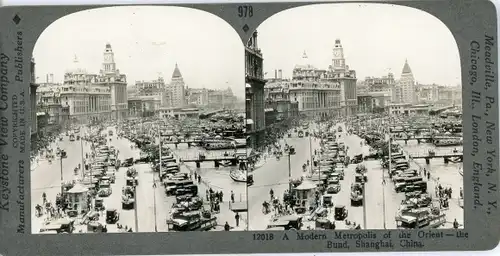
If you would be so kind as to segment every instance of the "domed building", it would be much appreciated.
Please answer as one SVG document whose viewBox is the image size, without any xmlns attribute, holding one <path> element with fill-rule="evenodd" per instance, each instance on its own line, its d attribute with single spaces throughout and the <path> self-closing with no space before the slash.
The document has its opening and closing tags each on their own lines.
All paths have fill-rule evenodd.
<svg viewBox="0 0 500 256">
<path fill-rule="evenodd" d="M 332 60 L 332 65 L 327 69 L 320 69 L 310 64 L 308 56 L 306 52 L 302 53 L 302 58 L 294 68 L 292 74 L 292 79 L 289 87 L 290 101 L 293 103 L 298 103 L 298 109 L 300 114 L 312 117 L 323 118 L 330 117 L 354 115 L 357 111 L 356 78 L 355 73 L 346 65 L 340 40 L 336 40 L 333 52 L 334 57 Z"/>
</svg>

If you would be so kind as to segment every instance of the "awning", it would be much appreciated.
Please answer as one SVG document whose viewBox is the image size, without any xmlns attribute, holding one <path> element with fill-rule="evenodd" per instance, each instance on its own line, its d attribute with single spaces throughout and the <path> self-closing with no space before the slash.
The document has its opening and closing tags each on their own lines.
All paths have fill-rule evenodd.
<svg viewBox="0 0 500 256">
<path fill-rule="evenodd" d="M 246 123 L 247 125 L 250 124 L 254 124 L 254 121 L 251 119 L 246 119 Z"/>
<path fill-rule="evenodd" d="M 38 112 L 37 111 L 36 116 L 42 116 L 47 114 L 44 112 Z"/>
<path fill-rule="evenodd" d="M 247 83 L 246 84 L 246 88 L 251 88 L 252 87 L 251 84 Z"/>
</svg>

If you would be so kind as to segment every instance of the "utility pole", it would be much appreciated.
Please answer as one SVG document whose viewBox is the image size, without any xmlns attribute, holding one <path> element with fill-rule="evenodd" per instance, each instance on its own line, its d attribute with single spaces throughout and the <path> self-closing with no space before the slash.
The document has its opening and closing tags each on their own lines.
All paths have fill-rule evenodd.
<svg viewBox="0 0 500 256">
<path fill-rule="evenodd" d="M 385 192 L 385 187 L 386 183 L 384 175 L 384 171 L 382 170 L 382 180 L 383 188 L 382 186 L 383 202 L 383 226 L 385 230 L 386 228 L 386 211 Z M 392 143 L 392 139 L 390 133 L 389 134 L 389 148 L 388 146 L 389 152 L 389 159 L 388 172 L 391 172 L 392 168 L 392 157 L 391 159 L 392 151 L 391 145 Z"/>
<path fill-rule="evenodd" d="M 367 182 L 363 181 L 363 191 L 362 196 L 363 194 L 363 229 L 368 229 L 367 226 L 367 221 L 366 204 L 366 183 Z"/>
<path fill-rule="evenodd" d="M 81 165 L 80 172 L 81 170 L 82 182 L 84 178 L 84 173 L 85 167 L 84 160 L 83 143 L 83 139 L 84 138 L 80 137 L 81 154 Z"/>
<path fill-rule="evenodd" d="M 155 232 L 158 232 L 157 227 L 157 218 L 156 199 L 156 186 L 155 173 L 153 170 L 153 195 L 154 199 L 153 204 L 154 218 L 154 222 Z M 161 133 L 160 124 L 158 124 L 158 128 L 159 146 L 159 175 L 162 175 L 162 140 Z"/>
<path fill-rule="evenodd" d="M 291 159 L 290 150 L 288 153 L 288 163 L 289 179 L 289 193 L 291 193 L 292 189 L 292 184 L 291 180 L 292 176 L 291 167 Z"/>
<path fill-rule="evenodd" d="M 310 170 L 312 176 L 313 173 L 313 157 L 312 144 L 311 133 L 309 131 L 309 140 L 310 156 Z"/>
<path fill-rule="evenodd" d="M 61 195 L 62 197 L 64 193 L 63 178 L 63 159 L 62 154 L 63 156 L 63 149 L 62 151 L 61 149 L 59 158 L 60 162 L 60 169 L 61 185 Z"/>
<path fill-rule="evenodd" d="M 137 185 L 134 176 L 134 187 L 133 185 L 134 191 L 134 206 L 135 228 L 135 232 L 139 232 L 139 226 L 138 215 L 137 194 Z"/>
</svg>

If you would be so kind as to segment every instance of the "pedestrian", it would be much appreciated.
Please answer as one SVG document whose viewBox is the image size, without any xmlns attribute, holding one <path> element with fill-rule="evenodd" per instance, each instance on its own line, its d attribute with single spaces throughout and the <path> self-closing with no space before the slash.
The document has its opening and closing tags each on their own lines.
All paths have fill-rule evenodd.
<svg viewBox="0 0 500 256">
<path fill-rule="evenodd" d="M 224 192 L 220 191 L 220 201 L 223 202 L 223 193 Z"/>
<path fill-rule="evenodd" d="M 233 191 L 231 189 L 231 202 L 234 203 L 235 201 L 235 196 Z"/>
<path fill-rule="evenodd" d="M 430 180 L 430 176 L 431 176 L 429 171 L 427 174 L 427 179 Z"/>
<path fill-rule="evenodd" d="M 240 227 L 239 226 L 240 217 L 237 211 L 235 217 L 236 223 L 236 227 Z"/>
<path fill-rule="evenodd" d="M 224 226 L 224 231 L 230 231 L 230 227 L 227 221 L 226 222 Z"/>
</svg>

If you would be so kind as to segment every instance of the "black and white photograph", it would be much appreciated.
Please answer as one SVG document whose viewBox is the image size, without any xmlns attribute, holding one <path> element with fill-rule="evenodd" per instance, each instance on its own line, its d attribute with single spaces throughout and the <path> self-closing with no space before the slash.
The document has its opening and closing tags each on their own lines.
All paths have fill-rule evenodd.
<svg viewBox="0 0 500 256">
<path fill-rule="evenodd" d="M 464 228 L 463 197 L 463 174 L 462 93 L 460 59 L 458 48 L 451 31 L 437 18 L 423 11 L 407 7 L 381 4 L 320 4 L 289 9 L 278 13 L 265 20 L 254 32 L 246 46 L 246 127 L 250 146 L 248 175 L 253 182 L 248 189 L 248 230 L 314 230 L 455 228 Z"/>
<path fill-rule="evenodd" d="M 39 37 L 33 52 L 31 93 L 32 106 L 31 148 L 31 171 L 32 233 L 42 234 L 205 231 L 234 231 L 247 229 L 247 154 L 246 143 L 243 45 L 238 35 L 228 23 L 213 14 L 199 10 L 181 7 L 130 7 L 101 8 L 83 11 L 68 15 L 54 22 Z"/>
</svg>

